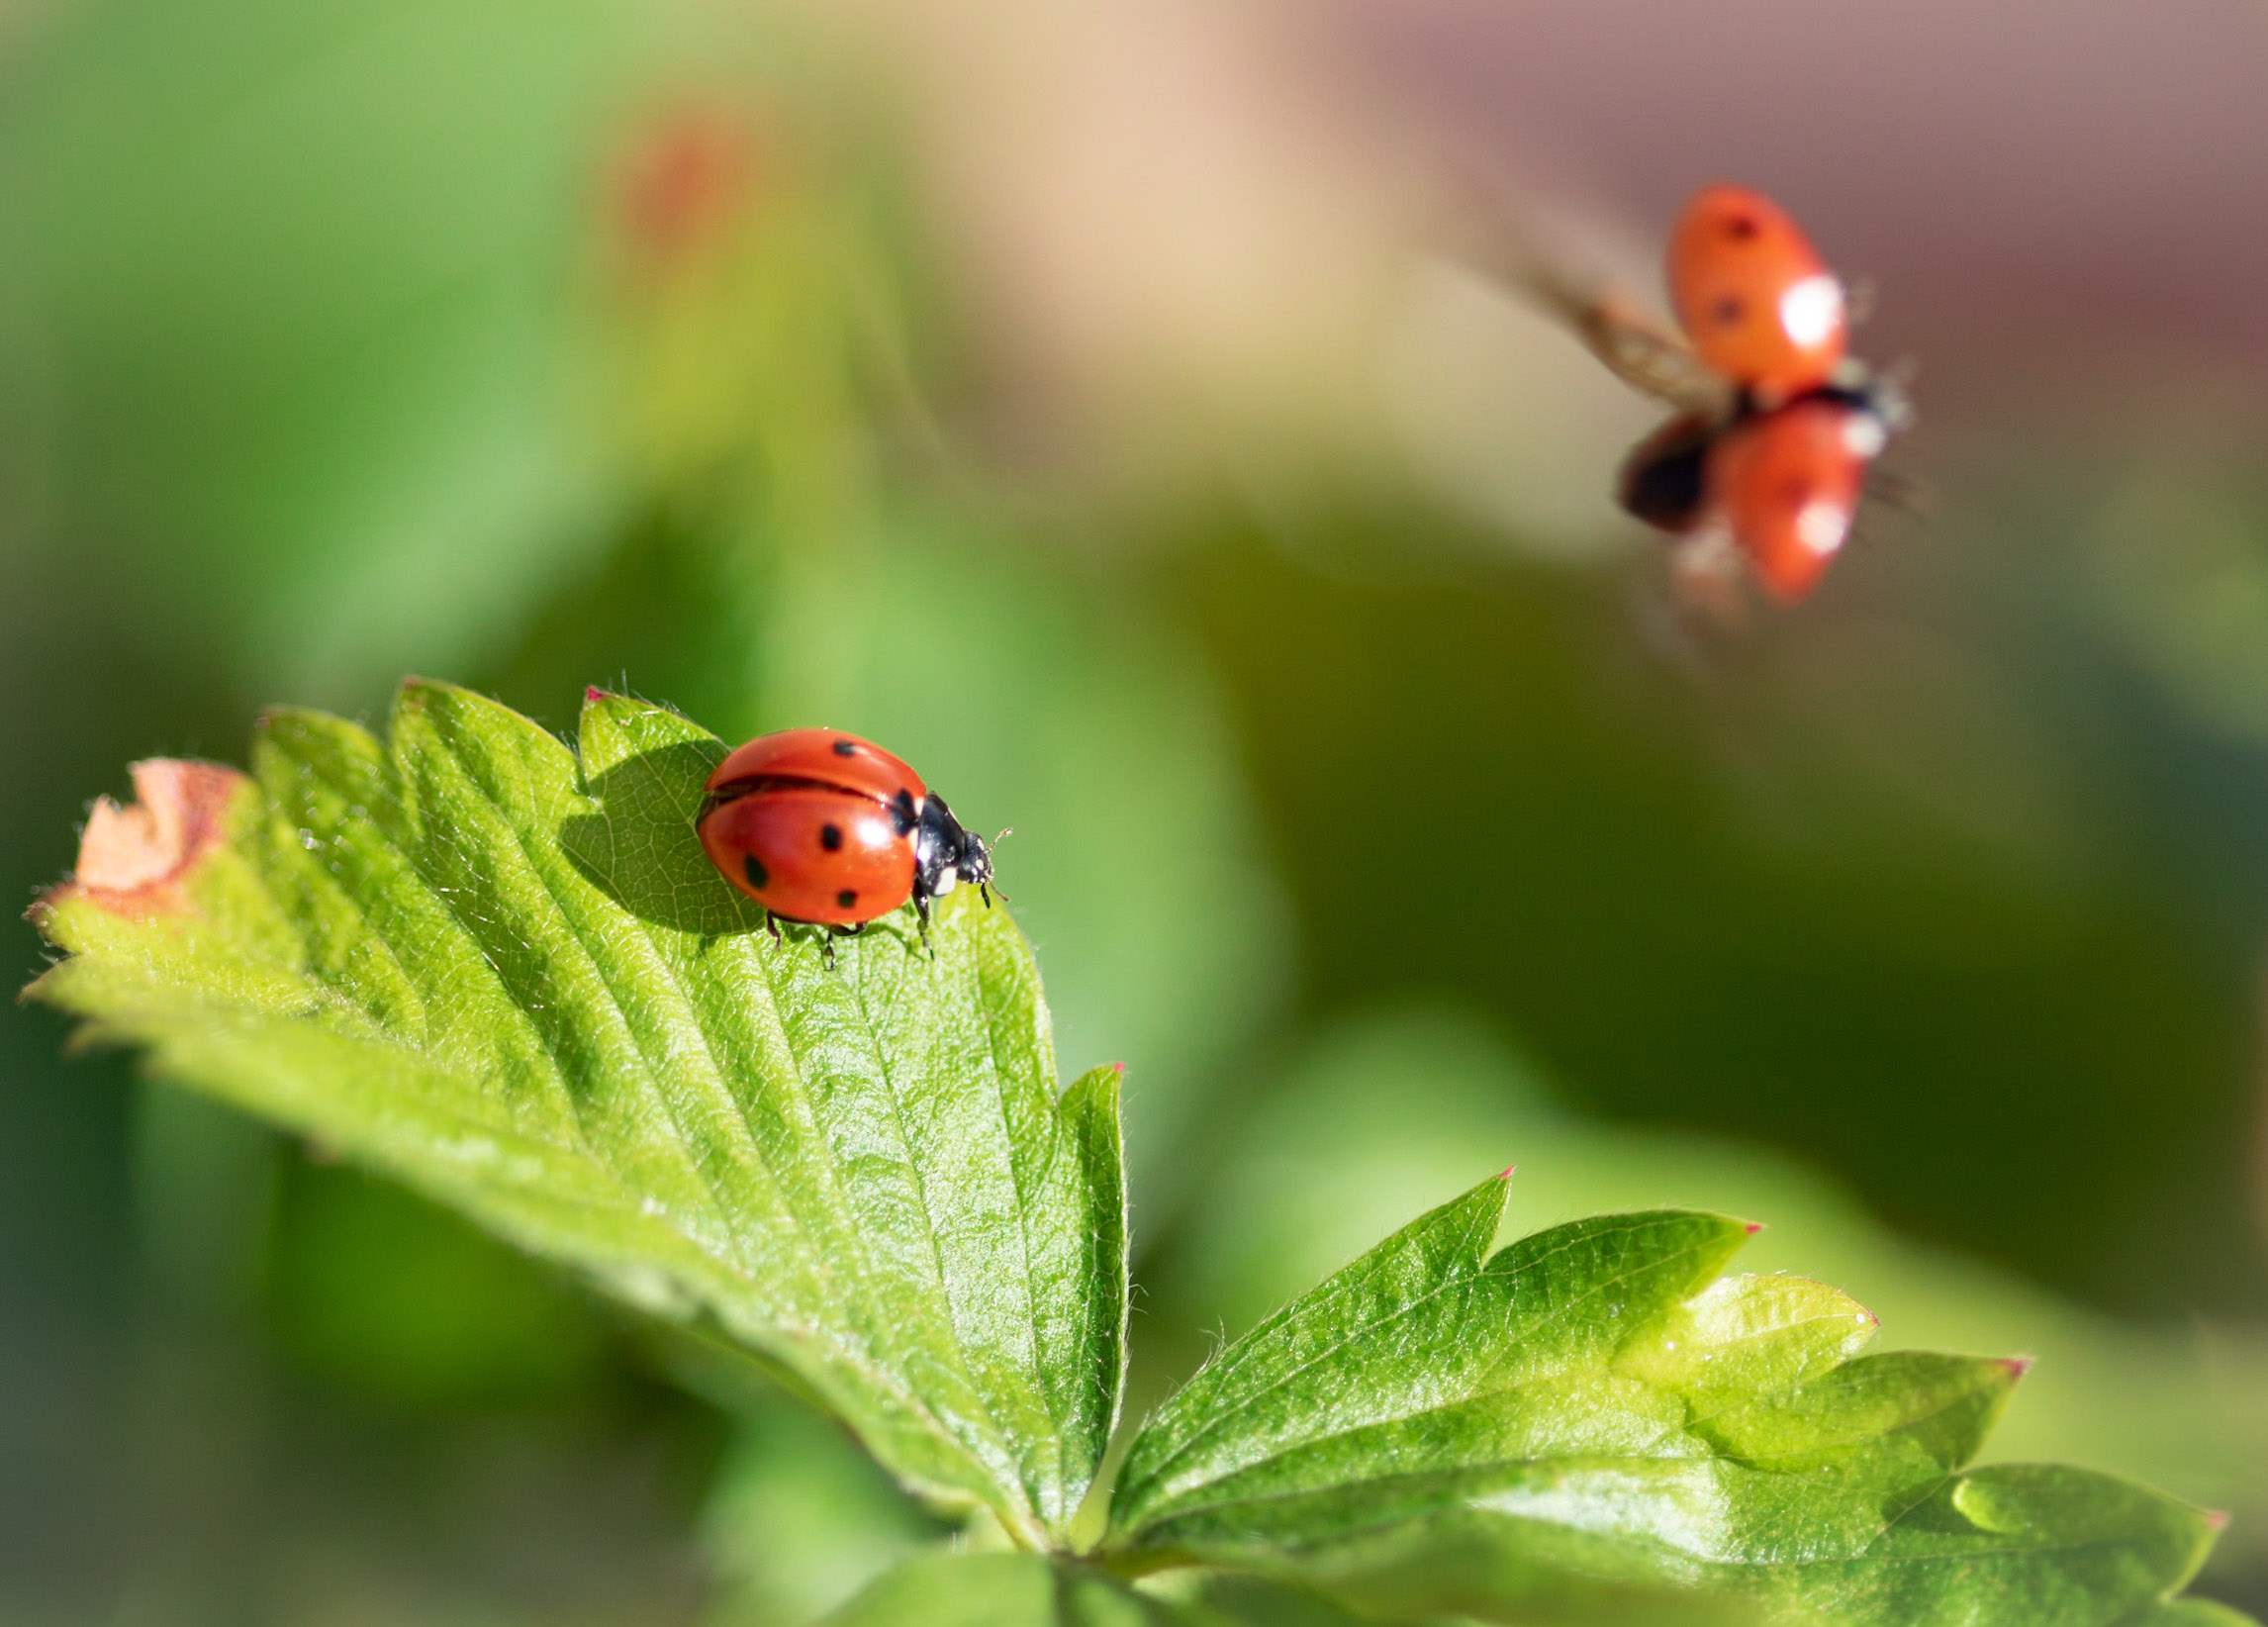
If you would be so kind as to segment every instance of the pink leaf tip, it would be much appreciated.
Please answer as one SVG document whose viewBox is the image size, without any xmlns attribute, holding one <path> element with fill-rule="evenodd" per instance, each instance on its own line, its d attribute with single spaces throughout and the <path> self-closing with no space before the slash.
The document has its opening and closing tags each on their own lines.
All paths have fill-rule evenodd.
<svg viewBox="0 0 2268 1627">
<path fill-rule="evenodd" d="M 181 888 L 198 865 L 226 841 L 226 810 L 248 778 L 235 769 L 205 762 L 152 758 L 130 766 L 137 801 L 122 808 L 106 797 L 96 800 L 83 831 L 72 881 L 51 891 L 42 903 L 54 906 L 69 897 L 85 897 L 117 913 L 142 917 L 189 908 Z"/>
<path fill-rule="evenodd" d="M 2000 1364 L 2012 1380 L 2020 1380 L 2032 1369 L 2036 1359 L 2028 1355 L 2003 1359 Z"/>
<path fill-rule="evenodd" d="M 585 693 L 586 704 L 591 704 L 599 702 L 607 698 L 609 693 L 596 686 L 587 686 Z"/>
<path fill-rule="evenodd" d="M 1764 1223 L 1752 1221 L 1744 1222 L 1745 1229 L 1748 1234 L 1752 1236 L 1764 1229 Z"/>
<path fill-rule="evenodd" d="M 2230 1517 L 2226 1510 L 2206 1510 L 2203 1517 L 2209 1528 L 2217 1532 L 2225 1529 Z"/>
<path fill-rule="evenodd" d="M 1496 1178 L 1500 1181 L 1509 1181 L 1515 1173 L 1517 1165 L 1506 1166 Z"/>
</svg>

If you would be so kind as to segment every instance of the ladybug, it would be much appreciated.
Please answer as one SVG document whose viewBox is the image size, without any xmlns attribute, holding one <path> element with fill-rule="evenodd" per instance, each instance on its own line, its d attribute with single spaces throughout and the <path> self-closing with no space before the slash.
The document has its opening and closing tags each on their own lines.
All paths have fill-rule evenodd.
<svg viewBox="0 0 2268 1627">
<path fill-rule="evenodd" d="M 796 728 L 763 735 L 733 750 L 710 775 L 696 830 L 708 855 L 729 882 L 755 900 L 777 920 L 814 924 L 849 933 L 912 901 L 926 932 L 930 903 L 965 882 L 979 887 L 990 904 L 991 854 L 985 842 L 965 828 L 906 763 L 873 743 L 837 729 Z"/>
<path fill-rule="evenodd" d="M 1847 319 L 1845 292 L 1787 213 L 1759 192 L 1713 184 L 1691 197 L 1673 228 L 1667 259 L 1671 301 L 1698 361 L 1733 387 L 1729 407 L 1680 414 L 1641 442 L 1624 462 L 1617 495 L 1627 512 L 1680 538 L 1681 562 L 1707 570 L 1743 557 L 1772 595 L 1791 603 L 1808 593 L 1849 534 L 1870 465 L 1911 416 L 1901 390 L 1846 354 Z"/>
</svg>

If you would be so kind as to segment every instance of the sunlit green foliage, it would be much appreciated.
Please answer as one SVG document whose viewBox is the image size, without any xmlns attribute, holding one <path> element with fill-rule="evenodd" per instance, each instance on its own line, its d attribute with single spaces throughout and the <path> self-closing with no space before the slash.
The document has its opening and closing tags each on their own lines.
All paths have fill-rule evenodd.
<svg viewBox="0 0 2268 1627">
<path fill-rule="evenodd" d="M 1097 1465 L 1115 1410 L 1122 1366 L 1124 1236 L 1114 1069 L 1097 1069 L 1057 1103 L 1052 1049 L 1030 955 L 1004 913 L 968 897 L 940 912 L 934 960 L 896 930 L 846 947 L 840 977 L 803 941 L 775 942 L 702 855 L 690 822 L 719 742 L 658 708 L 597 696 L 585 712 L 579 759 L 523 718 L 458 691 L 412 684 L 397 707 L 390 752 L 360 730 L 312 714 L 275 715 L 262 731 L 257 783 L 236 785 L 224 813 L 234 838 L 197 865 L 190 910 L 142 919 L 80 894 L 47 911 L 47 930 L 79 954 L 42 982 L 43 996 L 95 1018 L 104 1033 L 153 1046 L 158 1068 L 407 1180 L 534 1251 L 585 1269 L 632 1303 L 711 1322 L 823 1396 L 906 1483 L 944 1500 L 983 1504 L 1028 1542 L 1065 1528 Z"/>
<path fill-rule="evenodd" d="M 317 713 L 275 713 L 262 727 L 251 779 L 205 765 L 144 765 L 141 821 L 100 814 L 77 881 L 42 905 L 42 927 L 71 956 L 34 987 L 105 1039 L 143 1048 L 154 1071 L 403 1181 L 639 1308 L 696 1328 L 775 1368 L 840 1418 L 910 1492 L 981 1516 L 1028 1558 L 921 1562 L 846 1605 L 848 1621 L 1263 1622 L 1303 1600 L 1394 1620 L 1446 1609 L 1499 1621 L 1660 1620 L 1665 1594 L 1800 1621 L 2106 1627 L 2161 1607 L 2204 1561 L 2217 1521 L 2132 1483 L 2075 1469 L 1968 1469 L 2022 1367 L 2006 1360 L 1863 1354 L 1874 1318 L 1839 1292 L 1798 1278 L 1720 1275 L 1753 1225 L 1696 1210 L 1639 1212 L 1568 1223 L 1493 1252 L 1507 1182 L 1495 1178 L 1406 1227 L 1229 1347 L 1156 1412 L 1131 1442 L 1098 1544 L 1074 1528 L 1116 1421 L 1125 1368 L 1127 1242 L 1116 1067 L 1059 1089 L 1037 970 L 1006 909 L 963 892 L 939 913 L 933 950 L 897 917 L 826 953 L 804 928 L 776 939 L 702 855 L 692 825 L 721 742 L 669 710 L 591 691 L 573 751 L 510 710 L 452 687 L 412 681 L 385 741 Z M 1248 1575 L 1247 1588 L 1152 1588 L 1141 1578 L 1192 1567 Z"/>
</svg>

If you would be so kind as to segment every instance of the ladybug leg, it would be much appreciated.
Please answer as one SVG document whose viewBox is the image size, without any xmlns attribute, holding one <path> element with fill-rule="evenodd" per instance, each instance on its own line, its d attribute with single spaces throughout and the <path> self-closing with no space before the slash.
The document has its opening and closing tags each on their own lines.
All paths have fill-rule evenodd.
<svg viewBox="0 0 2268 1627">
<path fill-rule="evenodd" d="M 980 895 L 988 909 L 992 907 L 992 901 L 989 886 L 989 884 L 980 884 L 979 889 Z"/>
<path fill-rule="evenodd" d="M 765 912 L 766 926 L 772 938 L 777 942 L 783 941 L 783 936 L 779 924 L 777 915 L 767 909 Z"/>
<path fill-rule="evenodd" d="M 1897 471 L 1874 468 L 1868 471 L 1864 484 L 1865 495 L 1876 499 L 1910 519 L 1926 523 L 1930 520 L 1933 494 L 1920 482 Z"/>
<path fill-rule="evenodd" d="M 836 967 L 836 956 L 834 936 L 830 931 L 821 934 L 820 940 L 824 965 L 830 970 Z"/>
</svg>

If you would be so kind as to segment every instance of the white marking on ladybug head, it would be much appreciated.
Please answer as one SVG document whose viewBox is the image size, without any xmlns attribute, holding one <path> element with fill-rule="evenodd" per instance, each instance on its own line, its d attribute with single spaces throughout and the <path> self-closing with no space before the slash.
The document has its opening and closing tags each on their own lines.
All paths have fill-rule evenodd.
<svg viewBox="0 0 2268 1627">
<path fill-rule="evenodd" d="M 1784 332 L 1798 346 L 1811 347 L 1825 342 L 1843 325 L 1844 295 L 1841 281 L 1829 273 L 1819 272 L 1798 281 L 1783 292 L 1779 302 L 1778 316 Z"/>
<path fill-rule="evenodd" d="M 1845 420 L 1843 429 L 1843 438 L 1845 449 L 1859 459 L 1870 460 L 1884 451 L 1888 438 L 1888 429 L 1881 419 L 1868 412 L 1852 412 Z"/>
<path fill-rule="evenodd" d="M 933 897 L 943 897 L 954 891 L 960 881 L 957 868 L 949 865 L 940 870 L 931 885 L 931 892 Z"/>
</svg>

